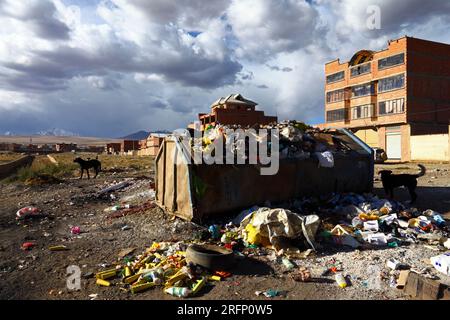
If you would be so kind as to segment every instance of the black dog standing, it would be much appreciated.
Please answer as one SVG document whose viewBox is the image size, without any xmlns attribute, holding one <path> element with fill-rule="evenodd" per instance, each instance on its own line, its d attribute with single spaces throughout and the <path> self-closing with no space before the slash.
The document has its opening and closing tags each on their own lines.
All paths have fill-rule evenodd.
<svg viewBox="0 0 450 320">
<path fill-rule="evenodd" d="M 81 173 L 80 179 L 82 179 L 84 170 L 86 170 L 88 178 L 89 179 L 90 179 L 89 170 L 90 168 L 94 168 L 95 172 L 95 174 L 94 178 L 96 178 L 98 174 L 101 170 L 101 163 L 98 159 L 86 160 L 81 159 L 83 158 L 78 157 L 76 158 L 75 158 L 73 162 L 77 163 L 80 165 Z"/>
<path fill-rule="evenodd" d="M 420 173 L 415 175 L 409 174 L 392 174 L 392 170 L 383 170 L 378 173 L 381 175 L 382 183 L 383 187 L 387 195 L 393 200 L 394 194 L 394 188 L 398 187 L 403 186 L 407 188 L 410 194 L 411 198 L 411 203 L 415 202 L 417 198 L 417 194 L 415 192 L 417 185 L 417 178 L 425 175 L 426 171 L 425 166 L 418 164 L 419 168 L 422 169 Z"/>
</svg>

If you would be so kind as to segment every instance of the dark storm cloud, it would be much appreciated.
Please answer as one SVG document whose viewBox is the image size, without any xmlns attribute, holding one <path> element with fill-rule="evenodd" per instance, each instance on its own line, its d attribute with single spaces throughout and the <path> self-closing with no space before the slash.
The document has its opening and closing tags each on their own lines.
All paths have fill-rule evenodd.
<svg viewBox="0 0 450 320">
<path fill-rule="evenodd" d="M 165 0 L 154 0 L 150 1 L 146 0 L 130 0 L 129 3 L 139 9 L 146 14 L 150 21 L 161 24 L 175 23 L 184 27 L 198 27 L 203 20 L 218 17 L 225 11 L 229 4 L 229 1 L 219 0 L 179 0 L 175 1 Z"/>
<path fill-rule="evenodd" d="M 162 75 L 168 82 L 178 82 L 186 86 L 206 88 L 214 88 L 234 83 L 236 79 L 236 74 L 243 68 L 240 64 L 228 57 L 221 61 L 199 57 L 193 53 L 188 53 L 183 56 L 172 56 L 156 53 L 151 57 L 139 56 L 139 48 L 132 44 L 126 45 L 117 43 L 104 46 L 94 53 L 80 49 L 63 46 L 51 51 L 33 51 L 31 63 L 27 64 L 11 63 L 3 63 L 3 67 L 15 72 L 7 75 L 0 75 L 0 82 L 9 84 L 9 89 L 18 91 L 33 88 L 37 90 L 57 90 L 65 87 L 65 82 L 77 76 L 101 75 L 111 71 L 115 72 L 130 73 L 136 72 Z"/>
<path fill-rule="evenodd" d="M 266 66 L 270 69 L 274 71 L 289 72 L 293 71 L 293 69 L 289 67 L 285 67 L 273 66 L 266 64 Z"/>
<path fill-rule="evenodd" d="M 8 6 L 8 1 L 0 1 L 0 14 L 19 20 L 30 23 L 32 26 L 31 30 L 39 37 L 51 40 L 66 40 L 70 38 L 70 30 L 67 25 L 55 17 L 56 11 L 56 7 L 52 2 L 39 0 L 40 1 L 33 1 L 29 2 L 24 5 L 24 10 L 20 12 L 16 12 Z"/>
</svg>

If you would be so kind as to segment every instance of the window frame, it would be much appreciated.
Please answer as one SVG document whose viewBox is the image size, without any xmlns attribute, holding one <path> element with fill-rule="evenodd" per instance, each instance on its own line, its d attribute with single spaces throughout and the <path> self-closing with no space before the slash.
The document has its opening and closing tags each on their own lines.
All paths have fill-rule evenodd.
<svg viewBox="0 0 450 320">
<path fill-rule="evenodd" d="M 378 102 L 378 115 L 381 116 L 387 116 L 392 115 L 405 113 L 406 110 L 405 105 L 406 100 L 404 97 L 400 98 L 399 98 L 381 101 Z M 398 111 L 395 112 L 386 112 L 388 103 L 390 103 L 389 109 L 396 110 Z M 384 113 L 381 112 L 382 108 L 381 109 L 381 104 L 384 104 Z M 400 105 L 402 110 L 398 112 Z M 402 100 L 401 104 L 397 103 Z"/>
<path fill-rule="evenodd" d="M 369 104 L 365 104 L 357 106 L 351 108 L 351 120 L 355 120 L 372 118 L 375 114 L 375 104 L 371 103 Z M 364 109 L 362 109 L 368 107 L 369 107 L 368 116 L 354 117 L 354 110 L 356 110 L 361 107 L 360 111 L 362 115 L 364 113 Z"/>
<path fill-rule="evenodd" d="M 326 94 L 325 100 L 327 104 L 336 103 L 340 102 L 345 101 L 346 95 L 345 89 L 335 89 L 337 90 L 327 91 Z M 331 101 L 328 100 L 328 95 L 337 92 L 342 92 L 342 99 Z"/>
<path fill-rule="evenodd" d="M 326 84 L 330 84 L 339 82 L 345 80 L 345 70 L 341 71 L 340 71 L 326 76 Z M 341 78 L 337 80 L 329 81 L 328 78 L 339 74 L 343 74 L 342 78 Z"/>
<path fill-rule="evenodd" d="M 377 90 L 378 88 L 378 94 L 383 93 L 404 89 L 406 85 L 406 77 L 405 73 L 401 73 L 401 74 L 394 75 L 387 77 L 379 79 L 378 80 Z M 397 87 L 382 91 L 380 89 L 380 85 L 383 80 L 391 79 L 392 78 L 398 77 L 401 76 L 403 77 L 403 83 L 401 87 Z"/>
<path fill-rule="evenodd" d="M 373 82 L 369 82 L 364 84 L 351 86 L 351 97 L 352 99 L 364 97 L 369 96 L 373 96 L 376 94 L 375 91 L 375 83 Z M 366 86 L 369 85 L 371 86 L 370 91 L 368 94 L 358 95 L 354 95 L 354 88 L 358 87 L 362 87 Z"/>
<path fill-rule="evenodd" d="M 404 64 L 405 64 L 405 58 L 406 56 L 404 52 L 396 54 L 383 58 L 377 60 L 378 62 L 377 64 L 378 70 L 383 70 L 398 66 Z M 385 66 L 380 68 L 380 61 L 386 60 L 387 61 L 388 59 L 396 57 L 402 55 L 403 55 L 403 61 L 399 63 L 397 63 L 393 65 Z"/>
<path fill-rule="evenodd" d="M 352 66 L 350 69 L 350 78 L 354 78 L 371 73 L 372 69 L 372 63 L 370 62 L 366 62 L 355 66 Z M 354 69 L 361 68 L 362 66 L 366 66 L 367 65 L 369 66 L 368 71 L 354 75 L 352 73 Z"/>
<path fill-rule="evenodd" d="M 346 109 L 344 108 L 339 108 L 341 109 L 327 110 L 326 115 L 326 123 L 335 122 L 340 122 L 345 121 L 347 117 L 346 116 Z M 329 115 L 331 113 L 336 113 L 339 115 L 343 114 L 342 120 L 341 118 L 333 117 L 334 118 L 330 120 Z"/>
</svg>

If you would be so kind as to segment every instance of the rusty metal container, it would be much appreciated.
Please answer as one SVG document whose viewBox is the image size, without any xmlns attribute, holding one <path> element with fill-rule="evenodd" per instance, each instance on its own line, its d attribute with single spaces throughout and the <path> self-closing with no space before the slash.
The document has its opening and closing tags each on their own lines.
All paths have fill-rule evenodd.
<svg viewBox="0 0 450 320">
<path fill-rule="evenodd" d="M 349 131 L 345 129 L 336 129 L 327 134 L 331 136 L 338 136 L 352 150 L 347 154 L 334 153 L 334 168 L 318 167 L 318 159 L 280 159 L 278 173 L 274 175 L 260 175 L 259 166 L 250 164 L 228 165 L 187 164 L 177 160 L 184 156 L 182 151 L 183 145 L 171 136 L 165 139 L 155 159 L 156 175 L 156 203 L 167 212 L 184 219 L 200 222 L 205 219 L 227 214 L 238 214 L 240 210 L 248 208 L 254 205 L 263 205 L 267 200 L 273 203 L 286 201 L 306 196 L 315 196 L 337 192 L 353 192 L 357 193 L 370 192 L 373 186 L 374 164 L 373 150 Z"/>
</svg>

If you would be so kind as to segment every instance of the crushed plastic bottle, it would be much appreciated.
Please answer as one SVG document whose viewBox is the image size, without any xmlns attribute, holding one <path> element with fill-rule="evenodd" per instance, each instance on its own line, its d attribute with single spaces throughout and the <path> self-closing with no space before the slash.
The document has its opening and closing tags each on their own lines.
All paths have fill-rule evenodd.
<svg viewBox="0 0 450 320">
<path fill-rule="evenodd" d="M 287 270 L 292 270 L 295 266 L 288 258 L 284 257 L 282 259 L 283 266 L 284 265 Z"/>
<path fill-rule="evenodd" d="M 335 276 L 336 283 L 337 283 L 339 287 L 343 288 L 347 287 L 347 282 L 343 274 L 341 273 L 337 273 Z"/>
<path fill-rule="evenodd" d="M 171 287 L 164 289 L 165 293 L 178 297 L 184 297 L 182 298 L 188 297 L 191 292 L 191 291 L 189 288 L 185 287 Z"/>
</svg>

